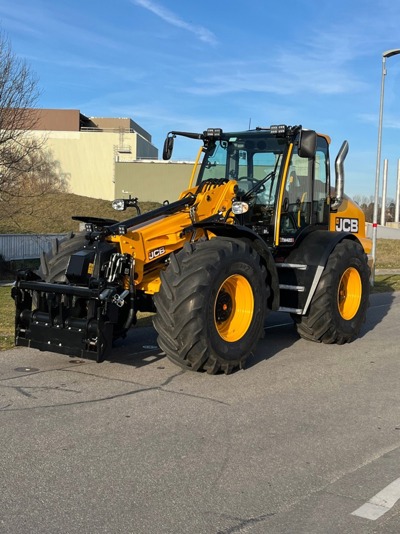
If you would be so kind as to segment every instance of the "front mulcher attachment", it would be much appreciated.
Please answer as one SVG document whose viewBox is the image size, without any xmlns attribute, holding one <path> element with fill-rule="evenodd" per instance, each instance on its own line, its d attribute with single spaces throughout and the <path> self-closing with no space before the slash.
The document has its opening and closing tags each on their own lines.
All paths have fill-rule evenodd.
<svg viewBox="0 0 400 534">
<path fill-rule="evenodd" d="M 15 331 L 15 344 L 73 356 L 95 358 L 97 362 L 101 362 L 110 355 L 113 340 L 124 335 L 136 318 L 134 307 L 133 288 L 130 272 L 133 268 L 133 260 L 127 255 L 119 254 L 113 244 L 96 242 L 87 246 L 71 255 L 67 266 L 65 283 L 50 283 L 43 280 L 31 270 L 19 271 L 12 295 L 16 304 Z"/>
</svg>

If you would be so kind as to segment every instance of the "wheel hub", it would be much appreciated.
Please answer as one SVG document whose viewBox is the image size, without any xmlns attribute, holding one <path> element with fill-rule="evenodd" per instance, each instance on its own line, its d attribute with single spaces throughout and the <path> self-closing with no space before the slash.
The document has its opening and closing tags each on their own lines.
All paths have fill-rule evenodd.
<svg viewBox="0 0 400 534">
<path fill-rule="evenodd" d="M 357 269 L 353 267 L 349 267 L 343 274 L 339 283 L 337 299 L 339 312 L 342 318 L 346 320 L 351 320 L 357 313 L 360 306 L 362 294 L 362 284 L 360 275 Z"/>
<path fill-rule="evenodd" d="M 217 323 L 225 321 L 228 319 L 232 311 L 232 299 L 230 295 L 223 289 L 219 292 L 216 303 L 215 315 Z"/>
<path fill-rule="evenodd" d="M 227 278 L 220 287 L 215 300 L 214 313 L 215 326 L 219 335 L 226 341 L 231 342 L 239 341 L 247 332 L 253 319 L 254 309 L 254 297 L 252 288 L 248 280 L 242 275 L 236 274 Z"/>
</svg>

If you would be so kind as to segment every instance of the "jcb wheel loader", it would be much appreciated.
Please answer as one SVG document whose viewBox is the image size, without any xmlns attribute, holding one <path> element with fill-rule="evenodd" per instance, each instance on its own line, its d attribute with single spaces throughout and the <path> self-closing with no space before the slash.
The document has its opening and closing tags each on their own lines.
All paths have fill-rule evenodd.
<svg viewBox="0 0 400 534">
<path fill-rule="evenodd" d="M 368 259 L 372 243 L 365 237 L 365 218 L 360 208 L 344 195 L 343 163 L 348 151 L 347 141 L 343 143 L 335 162 L 336 179 L 334 188 L 330 184 L 329 137 L 304 128 L 281 125 L 247 131 L 226 133 L 216 128 L 197 133 L 172 131 L 167 135 L 163 152 L 164 159 L 171 158 L 175 137 L 183 136 L 202 141 L 188 189 L 177 200 L 142 215 L 136 199 L 117 199 L 113 204 L 116 209 L 136 208 L 138 214 L 122 222 L 89 217 L 73 217 L 85 223 L 86 231 L 54 245 L 51 252 L 42 256 L 40 269 L 20 271 L 11 294 L 16 302 L 15 344 L 82 357 L 95 357 L 99 363 L 109 357 L 113 340 L 126 334 L 135 323 L 137 311 L 155 311 L 154 323 L 160 347 L 172 361 L 186 369 L 228 373 L 244 364 L 264 331 L 264 320 L 269 310 L 277 310 L 290 313 L 301 337 L 318 342 L 344 344 L 357 337 L 364 322 L 368 305 L 370 269 Z"/>
</svg>

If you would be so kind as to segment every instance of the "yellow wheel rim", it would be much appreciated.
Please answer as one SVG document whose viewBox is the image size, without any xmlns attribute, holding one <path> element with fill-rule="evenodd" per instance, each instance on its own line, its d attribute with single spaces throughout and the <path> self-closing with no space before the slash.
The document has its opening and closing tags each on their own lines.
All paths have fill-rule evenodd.
<svg viewBox="0 0 400 534">
<path fill-rule="evenodd" d="M 351 320 L 356 314 L 360 306 L 362 295 L 362 286 L 360 274 L 354 267 L 349 267 L 343 274 L 340 281 L 338 291 L 338 306 L 341 317 L 346 320 Z"/>
<path fill-rule="evenodd" d="M 232 275 L 224 281 L 219 290 L 215 302 L 215 326 L 221 338 L 228 342 L 234 342 L 243 337 L 248 330 L 252 320 L 254 311 L 254 295 L 250 284 L 246 278 L 241 275 Z"/>
</svg>

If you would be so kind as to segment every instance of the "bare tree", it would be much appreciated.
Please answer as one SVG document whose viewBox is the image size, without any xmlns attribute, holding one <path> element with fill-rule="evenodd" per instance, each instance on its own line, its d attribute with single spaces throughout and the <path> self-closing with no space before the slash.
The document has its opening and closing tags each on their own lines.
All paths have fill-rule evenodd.
<svg viewBox="0 0 400 534">
<path fill-rule="evenodd" d="M 373 222 L 374 202 L 374 196 L 358 195 L 354 195 L 353 200 L 360 206 L 363 211 L 365 215 L 366 221 L 371 223 Z M 381 198 L 379 198 L 378 207 L 378 220 L 380 219 L 381 207 Z"/>
<path fill-rule="evenodd" d="M 0 234 L 4 226 L 12 231 L 19 231 L 19 223 L 22 215 L 25 220 L 27 216 L 38 217 L 42 220 L 48 218 L 49 213 L 43 213 L 43 203 L 38 201 L 37 197 L 50 196 L 55 197 L 54 193 L 66 192 L 68 188 L 67 180 L 61 171 L 59 162 L 55 160 L 50 150 L 44 148 L 40 148 L 25 156 L 24 163 L 26 170 L 20 174 L 20 179 L 14 181 L 12 192 L 5 192 L 3 196 L 7 198 L 6 202 L 0 200 Z"/>
<path fill-rule="evenodd" d="M 38 116 L 35 108 L 39 95 L 37 78 L 25 61 L 16 56 L 6 35 L 0 32 L 0 201 L 4 209 L 5 204 L 15 204 L 14 199 L 29 195 L 39 195 L 60 190 L 64 186 L 56 167 L 51 163 L 54 162 L 44 148 L 45 139 L 32 132 L 37 124 Z"/>
</svg>

